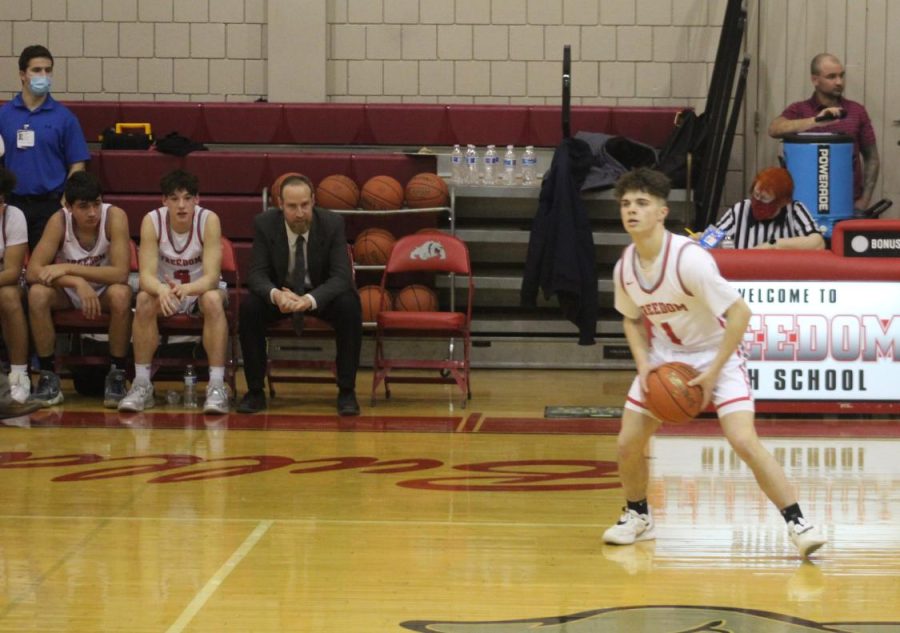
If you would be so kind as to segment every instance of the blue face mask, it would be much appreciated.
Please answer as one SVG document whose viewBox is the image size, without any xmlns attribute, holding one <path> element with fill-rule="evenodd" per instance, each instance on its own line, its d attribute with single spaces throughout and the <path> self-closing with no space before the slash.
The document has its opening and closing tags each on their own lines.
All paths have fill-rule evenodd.
<svg viewBox="0 0 900 633">
<path fill-rule="evenodd" d="M 46 75 L 40 75 L 38 76 L 32 76 L 29 81 L 30 89 L 33 94 L 37 96 L 42 96 L 49 93 L 51 85 L 51 78 Z"/>
</svg>

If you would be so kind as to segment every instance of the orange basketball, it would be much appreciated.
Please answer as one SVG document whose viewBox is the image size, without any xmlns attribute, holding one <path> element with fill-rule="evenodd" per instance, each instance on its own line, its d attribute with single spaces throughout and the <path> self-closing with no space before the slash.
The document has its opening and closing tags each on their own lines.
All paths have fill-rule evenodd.
<svg viewBox="0 0 900 633">
<path fill-rule="evenodd" d="M 415 175 L 407 184 L 405 190 L 405 196 L 407 204 L 410 208 L 427 208 L 448 206 L 449 202 L 449 190 L 444 179 L 433 173 L 426 172 Z"/>
<path fill-rule="evenodd" d="M 374 322 L 379 312 L 385 309 L 390 309 L 392 301 L 390 294 L 386 289 L 383 294 L 380 286 L 372 285 L 367 285 L 358 290 L 361 302 L 363 322 Z"/>
<path fill-rule="evenodd" d="M 671 362 L 659 366 L 650 371 L 647 378 L 648 390 L 646 397 L 646 406 L 657 418 L 666 423 L 683 424 L 690 422 L 700 414 L 703 397 L 702 387 L 698 386 L 688 386 L 688 382 L 700 373 L 692 366 L 679 362 Z"/>
<path fill-rule="evenodd" d="M 353 255 L 355 263 L 363 265 L 382 265 L 386 263 L 396 241 L 394 237 L 389 231 L 378 228 L 370 228 L 364 230 L 357 235 L 353 245 Z"/>
<path fill-rule="evenodd" d="M 363 209 L 372 210 L 391 210 L 400 209 L 403 203 L 404 193 L 402 185 L 395 178 L 385 175 L 371 177 L 363 186 L 360 195 L 360 202 Z"/>
<path fill-rule="evenodd" d="M 270 194 L 271 192 L 271 205 L 280 208 L 282 207 L 282 203 L 281 192 L 282 184 L 288 177 L 295 176 L 302 176 L 302 174 L 295 172 L 286 172 L 276 178 L 271 187 Z"/>
<path fill-rule="evenodd" d="M 316 201 L 317 205 L 328 209 L 347 210 L 355 209 L 358 205 L 360 192 L 358 187 L 352 179 L 343 175 L 335 174 L 328 176 L 321 181 L 316 189 Z"/>
<path fill-rule="evenodd" d="M 432 289 L 420 284 L 415 284 L 404 287 L 394 298 L 394 310 L 401 311 L 438 311 L 438 299 L 436 294 Z"/>
</svg>

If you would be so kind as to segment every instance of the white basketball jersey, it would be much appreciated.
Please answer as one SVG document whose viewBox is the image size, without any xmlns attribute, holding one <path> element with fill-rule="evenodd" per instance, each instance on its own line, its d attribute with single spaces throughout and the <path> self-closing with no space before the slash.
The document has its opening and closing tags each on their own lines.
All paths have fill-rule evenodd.
<svg viewBox="0 0 900 633">
<path fill-rule="evenodd" d="M 62 245 L 57 254 L 55 263 L 66 263 L 87 266 L 106 266 L 111 264 L 109 255 L 110 245 L 107 223 L 109 209 L 111 205 L 105 202 L 101 206 L 101 215 L 98 227 L 98 233 L 96 241 L 90 249 L 86 249 L 79 241 L 75 232 L 72 213 L 63 207 L 62 211 L 64 215 L 65 230 Z M 96 290 L 105 288 L 105 284 L 93 282 L 88 282 Z"/>
<path fill-rule="evenodd" d="M 203 233 L 210 211 L 195 205 L 191 229 L 187 234 L 181 234 L 173 232 L 168 221 L 168 208 L 163 207 L 150 212 L 158 237 L 159 260 L 158 265 L 158 278 L 164 281 L 167 276 L 182 283 L 188 283 L 203 276 Z"/>
<path fill-rule="evenodd" d="M 712 256 L 691 239 L 666 232 L 661 254 L 648 273 L 641 274 L 636 248 L 633 244 L 626 248 L 615 269 L 615 308 L 628 318 L 636 319 L 643 315 L 651 325 L 651 345 L 683 350 L 698 350 L 718 347 L 724 334 L 724 320 L 721 315 L 739 298 L 739 293 L 720 274 Z"/>
</svg>

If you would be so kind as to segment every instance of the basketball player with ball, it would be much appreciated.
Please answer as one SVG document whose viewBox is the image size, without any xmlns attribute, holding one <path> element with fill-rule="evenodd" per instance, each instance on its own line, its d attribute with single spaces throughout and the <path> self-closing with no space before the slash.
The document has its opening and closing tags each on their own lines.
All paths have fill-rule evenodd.
<svg viewBox="0 0 900 633">
<path fill-rule="evenodd" d="M 689 238 L 668 232 L 664 227 L 670 183 L 664 173 L 641 167 L 622 176 L 615 185 L 615 197 L 619 201 L 621 220 L 633 242 L 624 251 L 614 270 L 615 307 L 623 316 L 624 331 L 638 372 L 627 395 L 617 446 L 619 474 L 627 503 L 618 522 L 603 533 L 603 542 L 618 546 L 656 538 L 654 521 L 647 499 L 649 468 L 645 453 L 648 441 L 663 421 L 651 412 L 647 378 L 653 370 L 666 363 L 679 362 L 695 368 L 699 373 L 685 384 L 702 388 L 701 411 L 710 401 L 716 409 L 722 430 L 730 445 L 752 471 L 760 488 L 780 511 L 787 524 L 789 537 L 804 558 L 827 542 L 822 533 L 804 518 L 783 469 L 758 439 L 754 423 L 754 404 L 741 345 L 752 312 L 736 290 L 722 277 L 712 256 Z"/>
</svg>

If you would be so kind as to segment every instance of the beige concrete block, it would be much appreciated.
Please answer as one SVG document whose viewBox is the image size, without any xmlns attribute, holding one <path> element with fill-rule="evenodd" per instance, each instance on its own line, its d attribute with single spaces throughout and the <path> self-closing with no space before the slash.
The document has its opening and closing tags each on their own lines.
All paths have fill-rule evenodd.
<svg viewBox="0 0 900 633">
<path fill-rule="evenodd" d="M 102 60 L 103 74 L 103 86 L 104 90 L 121 93 L 133 93 L 137 92 L 137 59 L 113 58 L 107 58 Z"/>
<path fill-rule="evenodd" d="M 616 59 L 620 61 L 649 61 L 653 59 L 653 52 L 650 44 L 653 31 L 653 27 L 621 26 L 617 28 L 617 55 Z"/>
<path fill-rule="evenodd" d="M 348 0 L 348 22 L 353 23 L 366 23 L 370 24 L 383 22 L 383 0 Z"/>
<path fill-rule="evenodd" d="M 348 15 L 347 0 L 326 0 L 326 19 L 329 24 L 338 24 L 346 22 L 348 19 Z"/>
<path fill-rule="evenodd" d="M 706 25 L 708 16 L 707 9 L 707 2 L 699 2 L 696 0 L 672 0 L 672 25 Z"/>
<path fill-rule="evenodd" d="M 100 21 L 102 18 L 102 0 L 67 0 L 67 11 L 66 16 L 69 21 Z"/>
<path fill-rule="evenodd" d="M 181 58 L 190 56 L 190 25 L 185 23 L 173 22 L 171 23 L 160 23 L 155 25 L 155 55 L 158 57 Z"/>
<path fill-rule="evenodd" d="M 542 97 L 559 96 L 561 89 L 561 68 L 560 64 L 556 62 L 540 61 L 531 61 L 527 63 L 527 95 L 530 97 Z"/>
<path fill-rule="evenodd" d="M 140 58 L 153 57 L 154 53 L 154 25 L 149 23 L 119 23 L 119 33 L 120 43 L 119 54 L 123 57 L 136 57 Z"/>
<path fill-rule="evenodd" d="M 430 96 L 412 95 L 414 96 L 402 96 L 401 103 L 422 104 L 435 104 L 439 102 L 438 97 Z"/>
<path fill-rule="evenodd" d="M 417 24 L 419 21 L 419 11 L 418 0 L 384 0 L 384 22 L 394 24 Z"/>
<path fill-rule="evenodd" d="M 545 59 L 562 61 L 564 53 L 564 46 L 568 44 L 571 48 L 571 57 L 572 61 L 581 59 L 581 27 L 575 26 L 544 26 Z"/>
<path fill-rule="evenodd" d="M 593 61 L 572 61 L 571 88 L 571 92 L 572 96 L 583 97 L 593 97 L 599 95 L 599 62 Z"/>
<path fill-rule="evenodd" d="M 724 18 L 727 6 L 728 0 L 708 0 L 707 4 L 708 6 L 707 21 L 707 25 L 721 27 L 724 22 Z"/>
<path fill-rule="evenodd" d="M 255 97 L 267 95 L 266 77 L 266 63 L 262 60 L 244 60 L 244 90 L 247 95 L 251 95 Z"/>
<path fill-rule="evenodd" d="M 366 26 L 366 57 L 369 59 L 401 59 L 401 27 L 397 25 L 376 24 Z"/>
<path fill-rule="evenodd" d="M 651 62 L 649 63 L 640 63 L 636 64 L 636 91 L 637 95 L 642 97 L 665 98 L 671 96 L 671 66 L 667 63 L 659 63 Z"/>
<path fill-rule="evenodd" d="M 527 93 L 526 62 L 518 61 L 504 61 L 502 62 L 490 62 L 491 66 L 491 94 L 501 96 L 525 96 Z"/>
<path fill-rule="evenodd" d="M 48 34 L 49 30 L 48 23 L 44 22 L 13 22 L 13 54 L 18 58 L 19 53 L 27 46 L 37 44 L 48 46 Z M 18 70 L 17 59 L 16 58 L 16 63 L 10 68 Z"/>
<path fill-rule="evenodd" d="M 337 24 L 333 26 L 332 49 L 332 59 L 357 59 L 362 60 L 366 58 L 366 27 L 362 25 Z"/>
<path fill-rule="evenodd" d="M 479 97 L 475 97 L 472 102 L 476 104 L 493 105 L 509 105 L 511 101 L 510 97 L 496 96 L 483 96 Z"/>
<path fill-rule="evenodd" d="M 173 13 L 174 11 L 174 20 L 177 22 L 200 23 L 209 21 L 209 0 L 174 0 Z"/>
<path fill-rule="evenodd" d="M 235 23 L 240 23 L 244 21 L 244 0 L 215 0 L 209 4 L 209 22 Z"/>
<path fill-rule="evenodd" d="M 721 31 L 721 27 L 704 26 L 700 27 L 688 27 L 688 40 L 690 44 L 687 54 L 687 61 L 714 61 L 716 56 Z"/>
<path fill-rule="evenodd" d="M 32 8 L 30 4 L 21 0 L 0 0 L 0 13 L 3 17 L 3 21 L 20 21 L 32 19 Z"/>
<path fill-rule="evenodd" d="M 672 4 L 671 0 L 636 0 L 636 22 L 640 25 L 667 25 L 671 24 L 672 18 Z"/>
<path fill-rule="evenodd" d="M 454 7 L 453 3 L 446 0 L 420 0 L 420 4 L 419 8 L 420 14 L 420 23 L 427 24 L 454 24 Z"/>
<path fill-rule="evenodd" d="M 173 60 L 160 58 L 147 58 L 138 60 L 138 91 L 145 93 L 161 93 L 165 94 L 173 92 Z"/>
<path fill-rule="evenodd" d="M 510 42 L 509 49 L 509 55 L 511 59 L 527 61 L 535 61 L 545 59 L 544 41 L 544 28 L 540 26 L 528 25 L 526 26 L 509 26 L 509 33 Z"/>
<path fill-rule="evenodd" d="M 119 54 L 119 28 L 117 23 L 94 22 L 89 22 L 84 24 L 84 55 L 88 57 L 117 57 Z"/>
<path fill-rule="evenodd" d="M 384 61 L 384 95 L 414 95 L 418 94 L 419 88 L 419 75 L 418 62 L 414 61 Z"/>
<path fill-rule="evenodd" d="M 107 22 L 133 22 L 138 20 L 138 4 L 137 0 L 103 0 L 102 7 L 102 12 L 103 20 Z"/>
<path fill-rule="evenodd" d="M 173 20 L 174 15 L 173 0 L 138 0 L 138 19 L 143 22 L 169 22 Z"/>
<path fill-rule="evenodd" d="M 527 4 L 521 0 L 491 0 L 491 20 L 494 25 L 513 24 L 526 24 L 528 16 L 527 9 Z"/>
<path fill-rule="evenodd" d="M 102 91 L 102 61 L 97 58 L 71 58 L 67 60 L 68 72 L 68 83 L 73 87 L 77 87 L 79 91 L 88 92 L 98 92 Z"/>
<path fill-rule="evenodd" d="M 69 92 L 68 69 L 68 60 L 65 58 L 55 58 L 53 77 L 53 91 L 58 95 Z M 73 87 L 73 91 L 77 91 L 78 87 Z"/>
<path fill-rule="evenodd" d="M 250 24 L 263 24 L 267 22 L 266 9 L 266 0 L 244 0 L 245 4 L 244 13 L 244 22 Z"/>
<path fill-rule="evenodd" d="M 653 27 L 653 35 L 652 39 L 653 47 L 653 61 L 662 62 L 688 61 L 690 45 L 689 29 L 685 27 Z"/>
<path fill-rule="evenodd" d="M 457 24 L 491 24 L 490 3 L 483 0 L 456 0 L 456 7 L 455 20 Z"/>
<path fill-rule="evenodd" d="M 52 48 L 50 49 L 54 57 L 80 57 L 83 53 L 83 29 L 84 23 L 78 22 L 49 22 L 49 38 Z"/>
<path fill-rule="evenodd" d="M 454 92 L 454 62 L 450 61 L 421 61 L 419 64 L 419 95 L 452 95 Z"/>
<path fill-rule="evenodd" d="M 2 59 L 8 57 L 12 57 L 13 53 L 12 44 L 12 22 L 8 21 L 0 21 L 0 64 L 8 60 Z M 17 68 L 17 65 L 14 63 L 8 66 L 10 68 Z"/>
<path fill-rule="evenodd" d="M 401 30 L 401 50 L 403 59 L 430 60 L 434 60 L 437 56 L 437 27 L 434 25 L 404 25 Z"/>
<path fill-rule="evenodd" d="M 233 59 L 262 59 L 264 54 L 262 43 L 262 24 L 226 24 L 226 57 Z"/>
<path fill-rule="evenodd" d="M 110 92 L 85 92 L 83 95 L 84 100 L 97 101 L 102 101 L 111 102 L 120 100 L 120 96 L 118 93 Z"/>
<path fill-rule="evenodd" d="M 472 27 L 465 25 L 442 25 L 438 27 L 438 58 L 444 60 L 471 60 L 473 54 Z"/>
<path fill-rule="evenodd" d="M 580 59 L 584 60 L 607 61 L 611 61 L 616 59 L 617 38 L 617 28 L 606 26 L 597 26 L 593 27 L 581 27 L 581 36 Z"/>
<path fill-rule="evenodd" d="M 205 59 L 177 59 L 173 61 L 174 69 L 174 88 L 173 92 L 181 94 L 201 94 L 209 93 L 209 60 Z"/>
<path fill-rule="evenodd" d="M 628 25 L 635 24 L 636 16 L 635 0 L 600 0 L 600 8 L 599 23 L 606 25 Z"/>
<path fill-rule="evenodd" d="M 501 26 L 477 25 L 473 27 L 473 58 L 479 60 L 505 60 L 509 59 L 509 49 L 508 26 Z"/>
<path fill-rule="evenodd" d="M 528 23 L 533 25 L 540 24 L 558 24 L 562 23 L 563 17 L 562 0 L 527 0 L 527 19 Z"/>
<path fill-rule="evenodd" d="M 365 98 L 357 96 L 337 96 L 331 101 L 334 103 L 365 103 Z"/>
<path fill-rule="evenodd" d="M 225 57 L 226 44 L 225 29 L 225 24 L 200 23 L 190 25 L 191 35 L 191 56 L 195 58 L 220 58 Z"/>
<path fill-rule="evenodd" d="M 490 63 L 486 62 L 460 61 L 455 63 L 454 72 L 454 83 L 456 88 L 455 93 L 458 96 L 476 96 L 491 95 L 491 90 L 490 78 L 491 72 Z"/>
<path fill-rule="evenodd" d="M 708 90 L 707 76 L 708 74 L 707 65 L 704 63 L 671 63 L 672 81 L 672 96 L 684 98 L 702 98 L 707 94 Z"/>
<path fill-rule="evenodd" d="M 328 61 L 326 64 L 326 92 L 329 97 L 337 95 L 346 95 L 348 88 L 348 62 L 341 60 L 339 61 Z"/>
<path fill-rule="evenodd" d="M 31 0 L 31 14 L 30 19 L 36 21 L 61 21 L 66 19 L 66 14 L 67 6 L 66 0 Z"/>
<path fill-rule="evenodd" d="M 226 100 L 225 95 L 207 94 L 192 94 L 187 97 L 190 102 L 204 103 L 209 102 L 225 102 Z"/>
<path fill-rule="evenodd" d="M 348 93 L 351 95 L 378 95 L 383 94 L 383 62 L 379 61 L 365 60 L 357 61 L 355 60 L 348 63 Z"/>
<path fill-rule="evenodd" d="M 600 86 L 599 95 L 606 97 L 633 97 L 635 94 L 635 64 L 628 62 L 601 62 L 599 72 Z"/>
<path fill-rule="evenodd" d="M 218 59 L 216 60 L 210 60 L 209 69 L 209 91 L 214 94 L 220 94 L 229 95 L 242 94 L 244 91 L 244 61 L 239 59 Z"/>
<path fill-rule="evenodd" d="M 584 25 L 589 26 L 598 24 L 598 4 L 597 0 L 563 0 L 563 23 L 567 25 Z"/>
</svg>

